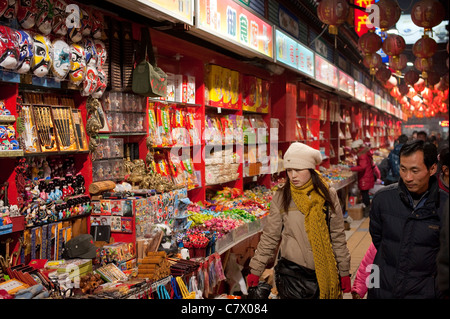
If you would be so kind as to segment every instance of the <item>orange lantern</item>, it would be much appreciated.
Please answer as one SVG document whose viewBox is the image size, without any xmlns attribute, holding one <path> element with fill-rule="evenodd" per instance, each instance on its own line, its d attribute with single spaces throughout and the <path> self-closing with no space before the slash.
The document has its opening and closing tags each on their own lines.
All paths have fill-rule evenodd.
<svg viewBox="0 0 450 319">
<path fill-rule="evenodd" d="M 380 67 L 375 74 L 375 77 L 382 83 L 386 83 L 384 82 L 388 81 L 392 74 L 390 70 L 386 67 Z"/>
<path fill-rule="evenodd" d="M 407 97 L 409 98 L 413 98 L 416 94 L 417 96 L 417 93 L 413 87 L 409 87 L 409 92 L 408 90 Z"/>
<path fill-rule="evenodd" d="M 374 53 L 370 54 L 366 54 L 363 60 L 363 64 L 368 68 L 369 68 L 371 76 L 376 74 L 377 67 L 378 69 L 382 64 L 382 60 L 381 56 L 377 53 Z"/>
<path fill-rule="evenodd" d="M 414 24 L 425 29 L 424 32 L 427 33 L 433 30 L 432 28 L 440 24 L 445 16 L 445 9 L 443 5 L 439 1 L 435 0 L 422 0 L 416 3 L 415 3 L 411 10 L 411 19 Z"/>
<path fill-rule="evenodd" d="M 349 6 L 346 0 L 323 0 L 318 3 L 317 12 L 318 18 L 325 24 L 329 25 L 328 30 L 330 34 L 338 35 L 338 27 L 346 21 L 349 10 Z"/>
<path fill-rule="evenodd" d="M 418 81 L 420 77 L 418 73 L 413 70 L 410 70 L 406 72 L 404 76 L 404 79 L 407 84 L 412 86 Z"/>
<path fill-rule="evenodd" d="M 401 95 L 400 94 L 399 90 L 397 86 L 393 87 L 390 91 L 390 95 L 395 98 L 397 98 Z"/>
<path fill-rule="evenodd" d="M 431 70 L 433 65 L 433 59 L 431 58 L 416 58 L 414 64 L 415 68 L 420 71 L 422 72 L 422 76 L 423 78 L 427 78 L 428 77 L 428 73 L 427 72 Z"/>
<path fill-rule="evenodd" d="M 427 104 L 429 104 L 433 99 L 433 91 L 427 87 L 425 87 L 423 91 L 421 93 L 422 97 L 427 100 Z"/>
<path fill-rule="evenodd" d="M 425 82 L 425 80 L 421 78 L 422 79 L 420 79 L 415 83 L 413 87 L 414 87 L 414 89 L 417 93 L 421 93 L 425 88 L 426 87 Z"/>
<path fill-rule="evenodd" d="M 389 90 L 396 86 L 398 82 L 397 81 L 396 77 L 392 76 L 388 79 L 384 85 L 385 88 Z"/>
<path fill-rule="evenodd" d="M 421 58 L 428 58 L 432 57 L 435 53 L 437 49 L 437 44 L 435 40 L 427 35 L 422 35 L 421 39 L 417 40 L 413 46 L 412 51 L 414 55 L 415 56 Z"/>
<path fill-rule="evenodd" d="M 358 41 L 358 46 L 363 53 L 364 54 L 370 54 L 375 53 L 380 49 L 382 45 L 382 41 L 381 37 L 376 34 L 373 30 L 370 30 L 366 33 L 361 36 Z"/>
</svg>

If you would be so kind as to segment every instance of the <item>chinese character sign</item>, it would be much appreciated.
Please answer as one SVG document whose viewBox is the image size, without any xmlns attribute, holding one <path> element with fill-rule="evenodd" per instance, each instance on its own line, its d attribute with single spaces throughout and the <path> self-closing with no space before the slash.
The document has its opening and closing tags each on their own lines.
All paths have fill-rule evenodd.
<svg viewBox="0 0 450 319">
<path fill-rule="evenodd" d="M 369 12 L 363 11 L 358 9 L 354 9 L 354 22 L 355 30 L 359 37 L 360 36 L 366 33 L 369 29 L 369 27 L 372 28 L 372 26 L 369 21 Z M 377 1 L 373 0 L 355 0 L 355 5 L 356 5 L 362 8 L 367 8 L 369 7 Z"/>
</svg>

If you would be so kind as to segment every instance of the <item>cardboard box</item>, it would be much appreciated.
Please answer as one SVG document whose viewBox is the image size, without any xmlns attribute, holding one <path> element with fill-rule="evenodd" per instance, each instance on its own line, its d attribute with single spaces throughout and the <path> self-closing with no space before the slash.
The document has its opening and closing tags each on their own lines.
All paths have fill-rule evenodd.
<svg viewBox="0 0 450 319">
<path fill-rule="evenodd" d="M 354 220 L 361 220 L 364 216 L 364 206 L 361 202 L 360 204 L 356 204 L 356 205 L 352 207 L 348 207 L 347 211 L 349 216 Z"/>
</svg>

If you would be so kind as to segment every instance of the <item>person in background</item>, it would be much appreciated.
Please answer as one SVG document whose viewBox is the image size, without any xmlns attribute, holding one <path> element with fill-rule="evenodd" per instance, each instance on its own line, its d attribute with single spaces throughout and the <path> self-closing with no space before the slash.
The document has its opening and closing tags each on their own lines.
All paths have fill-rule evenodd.
<svg viewBox="0 0 450 319">
<path fill-rule="evenodd" d="M 444 214 L 441 232 L 440 233 L 440 246 L 439 251 L 437 257 L 437 284 L 439 289 L 442 293 L 442 299 L 450 299 L 449 278 L 449 201 L 448 199 L 444 206 L 446 207 Z"/>
<path fill-rule="evenodd" d="M 382 176 L 377 176 L 375 179 L 375 164 L 373 162 L 372 152 L 369 148 L 365 146 L 363 141 L 360 139 L 355 141 L 351 143 L 352 150 L 356 153 L 357 157 L 357 162 L 356 166 L 351 167 L 351 171 L 357 172 L 358 176 L 358 187 L 360 191 L 362 197 L 362 201 L 365 206 L 365 211 L 364 216 L 368 216 L 369 211 L 370 207 L 370 201 L 369 190 L 373 188 L 375 184 L 376 178 L 378 179 Z M 379 175 L 379 170 L 376 170 L 378 173 Z"/>
<path fill-rule="evenodd" d="M 368 290 L 367 278 L 371 273 L 371 266 L 373 263 L 376 254 L 376 250 L 375 246 L 371 243 L 362 260 L 358 268 L 352 287 L 352 291 L 351 291 L 353 299 L 363 299 L 365 296 Z"/>
<path fill-rule="evenodd" d="M 410 140 L 414 140 L 418 138 L 417 137 L 418 131 L 415 130 L 415 132 L 414 130 L 411 136 Z"/>
<path fill-rule="evenodd" d="M 417 139 L 425 141 L 427 141 L 427 137 L 428 137 L 426 132 L 424 131 L 419 131 L 417 134 Z"/>
<path fill-rule="evenodd" d="M 275 267 L 275 281 L 277 285 L 277 267 L 281 260 L 286 260 L 299 266 L 303 269 L 314 270 L 317 281 L 319 295 L 314 294 L 308 298 L 333 299 L 338 299 L 342 297 L 342 292 L 351 293 L 350 266 L 350 254 L 347 246 L 342 209 L 335 189 L 329 186 L 315 169 L 322 161 L 320 152 L 302 143 L 296 142 L 289 147 L 284 156 L 283 163 L 287 173 L 286 184 L 274 194 L 271 202 L 269 215 L 254 255 L 249 264 L 250 273 L 247 277 L 247 283 L 249 287 L 257 286 L 261 275 L 279 247 L 279 258 Z M 278 294 L 281 299 L 295 298 L 289 295 L 283 294 L 278 286 Z M 301 291 L 292 295 L 300 295 Z"/>
<path fill-rule="evenodd" d="M 405 142 L 400 151 L 400 178 L 398 183 L 387 186 L 380 190 L 374 195 L 371 208 L 369 230 L 374 245 L 377 251 L 373 264 L 378 266 L 379 285 L 368 289 L 368 299 L 430 299 L 439 298 L 441 294 L 436 284 L 436 277 L 437 269 L 436 260 L 440 245 L 439 235 L 444 212 L 448 194 L 439 188 L 438 181 L 435 175 L 437 168 L 437 150 L 435 145 L 419 140 Z"/>
<path fill-rule="evenodd" d="M 437 174 L 439 185 L 440 188 L 446 192 L 449 193 L 449 181 L 450 169 L 449 148 L 447 147 L 443 149 L 442 149 L 438 156 L 439 166 L 438 172 Z"/>
<path fill-rule="evenodd" d="M 398 182 L 399 176 L 400 178 L 399 169 L 400 163 L 399 156 L 400 150 L 404 143 L 408 142 L 408 137 L 403 134 L 399 136 L 397 140 L 397 144 L 395 145 L 393 150 L 389 153 L 388 158 L 389 173 L 386 178 L 387 183 L 384 184 L 387 185 Z"/>
</svg>

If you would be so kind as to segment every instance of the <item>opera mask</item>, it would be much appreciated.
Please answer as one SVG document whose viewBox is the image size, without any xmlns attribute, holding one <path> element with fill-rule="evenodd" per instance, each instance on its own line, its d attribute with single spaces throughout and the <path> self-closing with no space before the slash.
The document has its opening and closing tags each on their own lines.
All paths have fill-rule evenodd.
<svg viewBox="0 0 450 319">
<path fill-rule="evenodd" d="M 16 68 L 19 60 L 19 50 L 16 36 L 14 31 L 10 27 L 0 25 L 0 66 L 6 69 L 11 69 L 11 70 Z"/>
<path fill-rule="evenodd" d="M 78 44 L 74 43 L 70 45 L 70 62 L 69 79 L 72 84 L 78 85 L 82 82 L 85 76 L 86 63 L 85 58 L 85 52 L 83 47 Z"/>
<path fill-rule="evenodd" d="M 26 32 L 22 30 L 17 30 L 16 32 L 17 40 L 19 48 L 20 55 L 19 60 L 16 71 L 20 74 L 25 74 L 30 70 L 33 56 L 33 38 Z"/>
<path fill-rule="evenodd" d="M 85 78 L 83 82 L 83 89 L 81 93 L 82 96 L 87 96 L 93 94 L 97 86 L 97 82 L 98 74 L 97 69 L 96 67 L 92 65 L 88 65 L 86 69 L 86 74 Z"/>
<path fill-rule="evenodd" d="M 33 28 L 35 24 L 37 11 L 36 0 L 19 0 L 18 7 L 17 15 L 17 19 L 19 23 L 23 29 L 28 29 Z"/>
<path fill-rule="evenodd" d="M 31 69 L 34 75 L 39 76 L 37 77 L 42 77 L 47 75 L 51 67 L 52 63 L 51 57 L 52 53 L 52 48 L 51 43 L 48 38 L 42 35 L 38 34 L 34 36 L 33 42 L 34 52 L 32 61 L 32 65 Z"/>
<path fill-rule="evenodd" d="M 70 47 L 65 41 L 61 40 L 56 40 L 52 43 L 53 49 L 53 55 L 52 72 L 58 82 L 59 82 L 65 79 L 70 69 L 70 63 L 71 65 L 70 56 Z"/>
<path fill-rule="evenodd" d="M 99 68 L 103 67 L 106 61 L 107 56 L 107 52 L 106 47 L 103 41 L 99 40 L 94 40 L 96 53 L 97 53 L 97 67 Z"/>
</svg>

